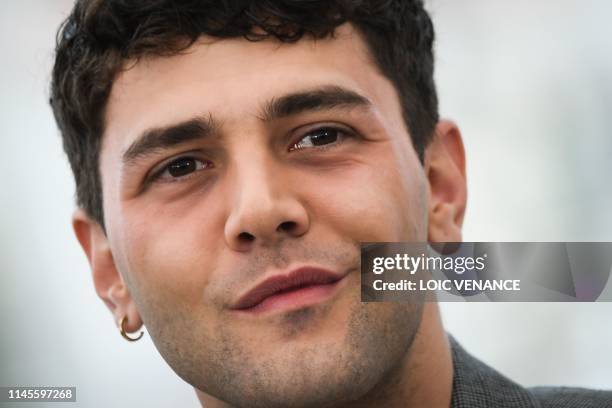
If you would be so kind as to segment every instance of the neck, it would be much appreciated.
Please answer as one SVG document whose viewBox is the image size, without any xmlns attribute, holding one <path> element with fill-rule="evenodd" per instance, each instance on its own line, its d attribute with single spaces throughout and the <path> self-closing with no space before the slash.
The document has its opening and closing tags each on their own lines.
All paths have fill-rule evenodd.
<svg viewBox="0 0 612 408">
<path fill-rule="evenodd" d="M 391 408 L 412 408 L 417 407 L 446 408 L 450 407 L 452 390 L 453 368 L 449 342 L 442 325 L 437 303 L 430 302 L 424 304 L 421 324 L 411 347 L 399 365 L 381 380 L 379 384 L 362 398 L 347 405 L 351 408 L 365 408 L 385 406 Z M 196 393 L 203 407 L 212 408 L 230 408 L 230 405 L 196 389 Z"/>
<path fill-rule="evenodd" d="M 424 303 L 422 320 L 418 331 L 410 349 L 396 369 L 381 381 L 380 385 L 367 394 L 361 401 L 355 403 L 351 408 L 365 408 L 383 406 L 393 408 L 410 408 L 419 407 L 446 408 L 450 407 L 452 390 L 453 368 L 452 359 L 449 342 L 441 322 L 437 303 Z"/>
</svg>

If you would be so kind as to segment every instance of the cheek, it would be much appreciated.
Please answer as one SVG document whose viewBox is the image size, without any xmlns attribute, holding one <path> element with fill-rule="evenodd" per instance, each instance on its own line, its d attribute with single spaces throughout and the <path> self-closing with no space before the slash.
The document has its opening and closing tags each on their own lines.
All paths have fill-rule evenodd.
<svg viewBox="0 0 612 408">
<path fill-rule="evenodd" d="M 370 163 L 353 166 L 349 169 L 344 169 L 336 174 L 312 182 L 311 187 L 314 191 L 312 203 L 314 215 L 322 217 L 321 222 L 331 224 L 342 235 L 361 242 L 407 241 L 426 240 L 425 223 L 426 214 L 424 180 L 420 167 L 416 167 L 410 164 L 399 165 L 392 161 L 382 161 L 377 164 Z"/>
<path fill-rule="evenodd" d="M 123 208 L 124 217 L 121 227 L 122 234 L 121 241 L 124 245 L 124 264 L 138 294 L 138 300 L 142 305 L 163 304 L 170 308 L 187 308 L 201 304 L 210 280 L 212 271 L 216 268 L 217 255 L 220 250 L 219 243 L 224 241 L 213 239 L 211 220 L 196 206 L 179 211 L 167 210 L 161 215 L 157 209 L 155 214 L 148 211 L 146 206 L 141 206 L 137 209 Z"/>
</svg>

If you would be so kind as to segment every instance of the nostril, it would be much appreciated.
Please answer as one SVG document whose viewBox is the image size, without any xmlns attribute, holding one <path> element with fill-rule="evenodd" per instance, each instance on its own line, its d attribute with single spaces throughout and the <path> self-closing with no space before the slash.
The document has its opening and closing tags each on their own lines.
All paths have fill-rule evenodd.
<svg viewBox="0 0 612 408">
<path fill-rule="evenodd" d="M 297 224 L 295 222 L 289 221 L 288 222 L 284 222 L 279 225 L 276 231 L 291 232 L 297 228 Z"/>
<path fill-rule="evenodd" d="M 246 232 L 243 232 L 238 235 L 239 240 L 245 242 L 250 242 L 254 241 L 255 237 L 251 234 Z"/>
</svg>

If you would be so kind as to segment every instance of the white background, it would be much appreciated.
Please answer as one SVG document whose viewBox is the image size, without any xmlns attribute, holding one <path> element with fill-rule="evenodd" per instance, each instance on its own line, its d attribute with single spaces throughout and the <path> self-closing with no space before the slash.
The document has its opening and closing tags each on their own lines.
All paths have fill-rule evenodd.
<svg viewBox="0 0 612 408">
<path fill-rule="evenodd" d="M 437 77 L 442 115 L 456 120 L 462 129 L 467 150 L 469 197 L 464 239 L 468 241 L 612 241 L 612 44 L 611 1 L 545 0 L 533 1 L 433 0 L 428 3 L 437 31 Z M 126 343 L 117 332 L 110 314 L 96 296 L 85 259 L 70 229 L 74 185 L 47 101 L 55 31 L 71 7 L 71 1 L 28 1 L 0 4 L 0 121 L 3 130 L 0 139 L 0 325 L 0 385 L 76 385 L 79 403 L 65 406 L 101 407 L 138 406 L 161 407 L 173 406 L 196 407 L 198 403 L 190 387 L 176 376 L 163 361 L 147 336 L 137 344 Z M 612 304 L 451 304 L 441 305 L 445 324 L 467 349 L 508 376 L 524 385 L 551 384 L 612 388 Z"/>
</svg>

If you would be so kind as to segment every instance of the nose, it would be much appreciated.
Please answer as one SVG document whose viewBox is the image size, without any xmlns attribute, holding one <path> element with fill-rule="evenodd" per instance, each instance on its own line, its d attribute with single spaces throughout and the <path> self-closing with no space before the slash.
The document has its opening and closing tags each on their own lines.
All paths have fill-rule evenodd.
<svg viewBox="0 0 612 408">
<path fill-rule="evenodd" d="M 230 204 L 231 209 L 225 225 L 224 232 L 226 242 L 229 247 L 237 251 L 248 251 L 256 245 L 265 246 L 275 246 L 282 240 L 300 237 L 309 230 L 309 217 L 306 209 L 298 196 L 296 189 L 296 183 L 292 181 L 290 175 L 268 158 L 264 157 L 255 158 L 251 156 L 249 160 L 235 166 L 231 176 L 233 187 L 233 199 Z"/>
</svg>

